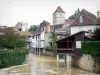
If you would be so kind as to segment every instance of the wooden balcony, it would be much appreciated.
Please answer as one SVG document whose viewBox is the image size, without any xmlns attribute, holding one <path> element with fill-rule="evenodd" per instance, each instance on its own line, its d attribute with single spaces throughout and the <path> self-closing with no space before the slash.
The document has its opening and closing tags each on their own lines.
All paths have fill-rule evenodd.
<svg viewBox="0 0 100 75">
<path fill-rule="evenodd" d="M 73 53 L 74 52 L 74 48 L 57 48 L 57 53 Z"/>
</svg>

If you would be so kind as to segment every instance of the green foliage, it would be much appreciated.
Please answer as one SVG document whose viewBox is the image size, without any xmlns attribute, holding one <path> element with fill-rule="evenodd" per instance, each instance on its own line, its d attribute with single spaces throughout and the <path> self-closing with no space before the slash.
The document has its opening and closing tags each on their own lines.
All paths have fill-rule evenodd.
<svg viewBox="0 0 100 75">
<path fill-rule="evenodd" d="M 54 52 L 56 51 L 56 43 L 52 43 L 52 45 L 47 47 L 46 48 L 47 51 Z"/>
<path fill-rule="evenodd" d="M 7 30 L 6 28 L 5 35 L 0 35 L 0 48 L 2 49 L 6 49 L 4 48 L 9 49 L 14 49 L 21 48 L 25 47 L 27 43 L 26 44 L 25 37 L 20 36 L 17 34 L 15 34 L 15 31 L 11 29 L 8 28 Z"/>
<path fill-rule="evenodd" d="M 49 35 L 49 39 L 53 42 L 57 41 L 56 40 L 56 35 L 54 33 L 50 33 Z"/>
<path fill-rule="evenodd" d="M 56 51 L 56 42 L 55 44 L 56 39 L 56 35 L 53 33 L 51 33 L 48 35 L 50 40 L 51 40 L 52 45 L 50 47 L 51 51 L 54 52 Z"/>
<path fill-rule="evenodd" d="M 83 49 L 81 51 L 85 54 L 96 55 L 100 54 L 100 41 L 89 41 L 87 42 L 83 42 L 81 43 L 82 47 L 81 49 Z"/>
<path fill-rule="evenodd" d="M 32 24 L 28 30 L 29 32 L 36 31 L 38 27 L 39 26 L 33 25 Z"/>
<path fill-rule="evenodd" d="M 43 20 L 40 24 L 40 26 L 43 26 L 48 24 L 50 22 Z"/>
<path fill-rule="evenodd" d="M 3 68 L 16 65 L 20 65 L 23 64 L 24 60 L 25 62 L 26 56 L 26 52 L 27 54 L 26 50 L 7 50 L 5 51 L 0 51 L 0 68 Z"/>
<path fill-rule="evenodd" d="M 93 34 L 92 38 L 94 41 L 99 41 L 100 39 L 100 28 L 96 28 L 94 31 L 94 36 Z"/>
<path fill-rule="evenodd" d="M 68 18 L 71 19 L 77 19 L 75 18 L 79 15 L 80 11 L 79 8 L 74 12 L 75 13 Z"/>
</svg>

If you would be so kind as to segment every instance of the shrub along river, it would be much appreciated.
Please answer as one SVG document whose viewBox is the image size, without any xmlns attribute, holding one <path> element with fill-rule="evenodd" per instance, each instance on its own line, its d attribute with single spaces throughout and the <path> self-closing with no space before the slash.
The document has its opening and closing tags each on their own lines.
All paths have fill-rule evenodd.
<svg viewBox="0 0 100 75">
<path fill-rule="evenodd" d="M 0 74 L 1 75 L 98 75 L 93 73 L 85 71 L 82 70 L 71 66 L 70 63 L 67 65 L 65 65 L 63 60 L 59 60 L 59 62 L 56 61 L 56 57 L 46 56 L 41 56 L 35 55 L 30 53 L 28 57 L 29 57 L 28 62 L 29 63 L 24 65 L 8 68 L 10 69 L 2 70 L 4 73 Z"/>
</svg>

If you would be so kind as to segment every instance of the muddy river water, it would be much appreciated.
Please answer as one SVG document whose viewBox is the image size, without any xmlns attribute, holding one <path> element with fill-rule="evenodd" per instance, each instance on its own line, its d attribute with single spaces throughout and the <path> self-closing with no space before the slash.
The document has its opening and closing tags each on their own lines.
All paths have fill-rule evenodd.
<svg viewBox="0 0 100 75">
<path fill-rule="evenodd" d="M 6 75 L 98 75 L 90 72 L 84 71 L 80 69 L 73 67 L 69 64 L 70 65 L 65 65 L 63 60 L 59 60 L 59 62 L 56 61 L 56 57 L 46 56 L 41 56 L 35 55 L 30 53 L 29 55 L 28 64 L 23 65 L 21 66 L 13 67 L 9 69 L 6 71 Z"/>
</svg>

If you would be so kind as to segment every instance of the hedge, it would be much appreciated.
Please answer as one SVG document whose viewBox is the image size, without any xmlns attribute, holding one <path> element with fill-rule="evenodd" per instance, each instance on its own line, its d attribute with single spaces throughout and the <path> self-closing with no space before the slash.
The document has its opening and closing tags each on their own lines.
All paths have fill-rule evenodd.
<svg viewBox="0 0 100 75">
<path fill-rule="evenodd" d="M 26 56 L 26 51 L 24 50 L 9 50 L 5 51 L 0 51 L 0 68 L 5 68 L 11 66 L 19 65 L 23 64 L 24 60 L 25 62 Z"/>
<path fill-rule="evenodd" d="M 97 55 L 100 54 L 100 41 L 88 41 L 84 42 L 81 42 L 81 47 L 82 45 L 81 49 L 81 52 L 85 54 Z"/>
</svg>

